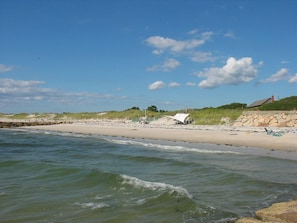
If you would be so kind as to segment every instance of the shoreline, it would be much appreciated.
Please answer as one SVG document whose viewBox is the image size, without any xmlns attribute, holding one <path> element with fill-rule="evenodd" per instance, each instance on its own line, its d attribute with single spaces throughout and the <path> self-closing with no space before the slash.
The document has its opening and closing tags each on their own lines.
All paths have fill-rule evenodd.
<svg viewBox="0 0 297 223">
<path fill-rule="evenodd" d="M 282 158 L 278 156 L 282 153 L 286 155 L 285 159 L 297 161 L 297 135 L 296 128 L 267 128 L 276 132 L 282 132 L 281 136 L 272 135 L 267 133 L 263 127 L 239 127 L 219 125 L 215 126 L 174 125 L 144 124 L 126 122 L 78 122 L 70 124 L 64 124 L 37 126 L 32 126 L 22 127 L 19 129 L 25 129 L 59 132 L 116 137 L 122 137 L 129 138 L 161 140 L 176 142 L 204 143 L 222 145 L 234 146 L 234 150 L 242 151 L 246 149 L 252 154 L 259 149 L 264 149 L 267 154 L 274 150 L 272 157 Z M 285 222 L 291 222 L 290 219 L 296 219 L 296 213 L 292 211 L 296 206 L 296 200 L 291 201 L 276 203 L 269 207 L 259 210 L 255 212 L 256 217 L 238 218 L 234 222 L 239 223 L 244 223 L 269 222 L 264 219 L 271 218 Z M 254 147 L 257 150 L 249 150 Z"/>
<path fill-rule="evenodd" d="M 173 141 L 216 144 L 233 146 L 250 147 L 272 150 L 291 152 L 297 153 L 297 133 L 295 128 L 278 128 L 273 129 L 277 134 L 281 132 L 281 136 L 276 136 L 266 133 L 264 127 L 241 127 L 223 126 L 219 125 L 211 126 L 179 125 L 144 124 L 133 123 L 129 122 L 128 123 L 100 122 L 75 122 L 71 124 L 62 124 L 38 126 L 32 126 L 20 127 L 23 129 L 31 129 L 53 131 L 66 132 L 71 133 L 90 134 L 131 138 L 147 139 Z"/>
</svg>

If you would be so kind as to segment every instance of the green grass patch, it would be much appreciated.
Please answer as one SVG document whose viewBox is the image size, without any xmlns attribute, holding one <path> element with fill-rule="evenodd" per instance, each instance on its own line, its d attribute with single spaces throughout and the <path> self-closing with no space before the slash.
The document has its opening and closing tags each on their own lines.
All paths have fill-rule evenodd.
<svg viewBox="0 0 297 223">
<path fill-rule="evenodd" d="M 284 98 L 280 100 L 276 101 L 275 101 L 272 103 L 267 104 L 260 107 L 259 110 L 263 111 L 272 110 L 297 110 L 297 96 L 292 96 L 290 97 Z"/>
<path fill-rule="evenodd" d="M 201 125 L 209 125 L 224 124 L 224 123 L 223 119 L 228 120 L 231 122 L 235 121 L 242 113 L 244 111 L 241 109 L 226 109 L 210 108 L 207 108 L 203 109 L 199 109 L 187 110 L 190 114 L 190 116 L 193 120 L 194 124 Z"/>
<path fill-rule="evenodd" d="M 28 113 L 18 113 L 20 114 L 15 114 L 11 116 L 10 117 L 10 118 L 15 119 L 27 119 L 29 115 Z"/>
</svg>

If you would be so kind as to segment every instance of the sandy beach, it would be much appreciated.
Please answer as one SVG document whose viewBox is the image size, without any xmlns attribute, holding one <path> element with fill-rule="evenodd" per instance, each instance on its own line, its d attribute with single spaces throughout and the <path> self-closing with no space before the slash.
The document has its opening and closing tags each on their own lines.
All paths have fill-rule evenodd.
<svg viewBox="0 0 297 223">
<path fill-rule="evenodd" d="M 215 144 L 261 148 L 265 149 L 297 152 L 297 133 L 296 129 L 290 128 L 267 128 L 273 131 L 274 134 L 267 134 L 264 127 L 236 127 L 220 125 L 212 126 L 180 125 L 156 122 L 157 123 L 144 124 L 128 122 L 104 122 L 100 121 L 90 122 L 81 122 L 83 121 L 70 124 L 64 124 L 41 126 L 36 126 L 24 127 L 27 128 L 52 131 L 55 131 L 88 134 L 94 134 L 108 136 L 113 136 L 133 138 L 140 138 L 162 140 L 178 141 Z"/>
</svg>

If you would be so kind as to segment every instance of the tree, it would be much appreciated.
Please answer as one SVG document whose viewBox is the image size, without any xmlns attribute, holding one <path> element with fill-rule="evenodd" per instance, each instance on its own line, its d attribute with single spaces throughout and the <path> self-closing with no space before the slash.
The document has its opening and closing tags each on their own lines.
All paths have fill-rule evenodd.
<svg viewBox="0 0 297 223">
<path fill-rule="evenodd" d="M 140 110 L 139 107 L 134 106 L 128 109 L 126 110 Z"/>
<path fill-rule="evenodd" d="M 150 106 L 146 109 L 149 111 L 155 112 L 158 112 L 157 106 L 153 105 Z"/>
</svg>

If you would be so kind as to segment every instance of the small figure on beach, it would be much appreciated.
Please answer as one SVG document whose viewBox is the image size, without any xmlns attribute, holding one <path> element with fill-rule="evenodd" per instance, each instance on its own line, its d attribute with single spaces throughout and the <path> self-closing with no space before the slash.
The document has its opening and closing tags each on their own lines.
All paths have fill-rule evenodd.
<svg viewBox="0 0 297 223">
<path fill-rule="evenodd" d="M 282 136 L 282 133 L 280 132 L 276 132 L 272 130 L 268 130 L 267 128 L 264 128 L 267 134 L 267 135 L 278 136 Z"/>
</svg>

